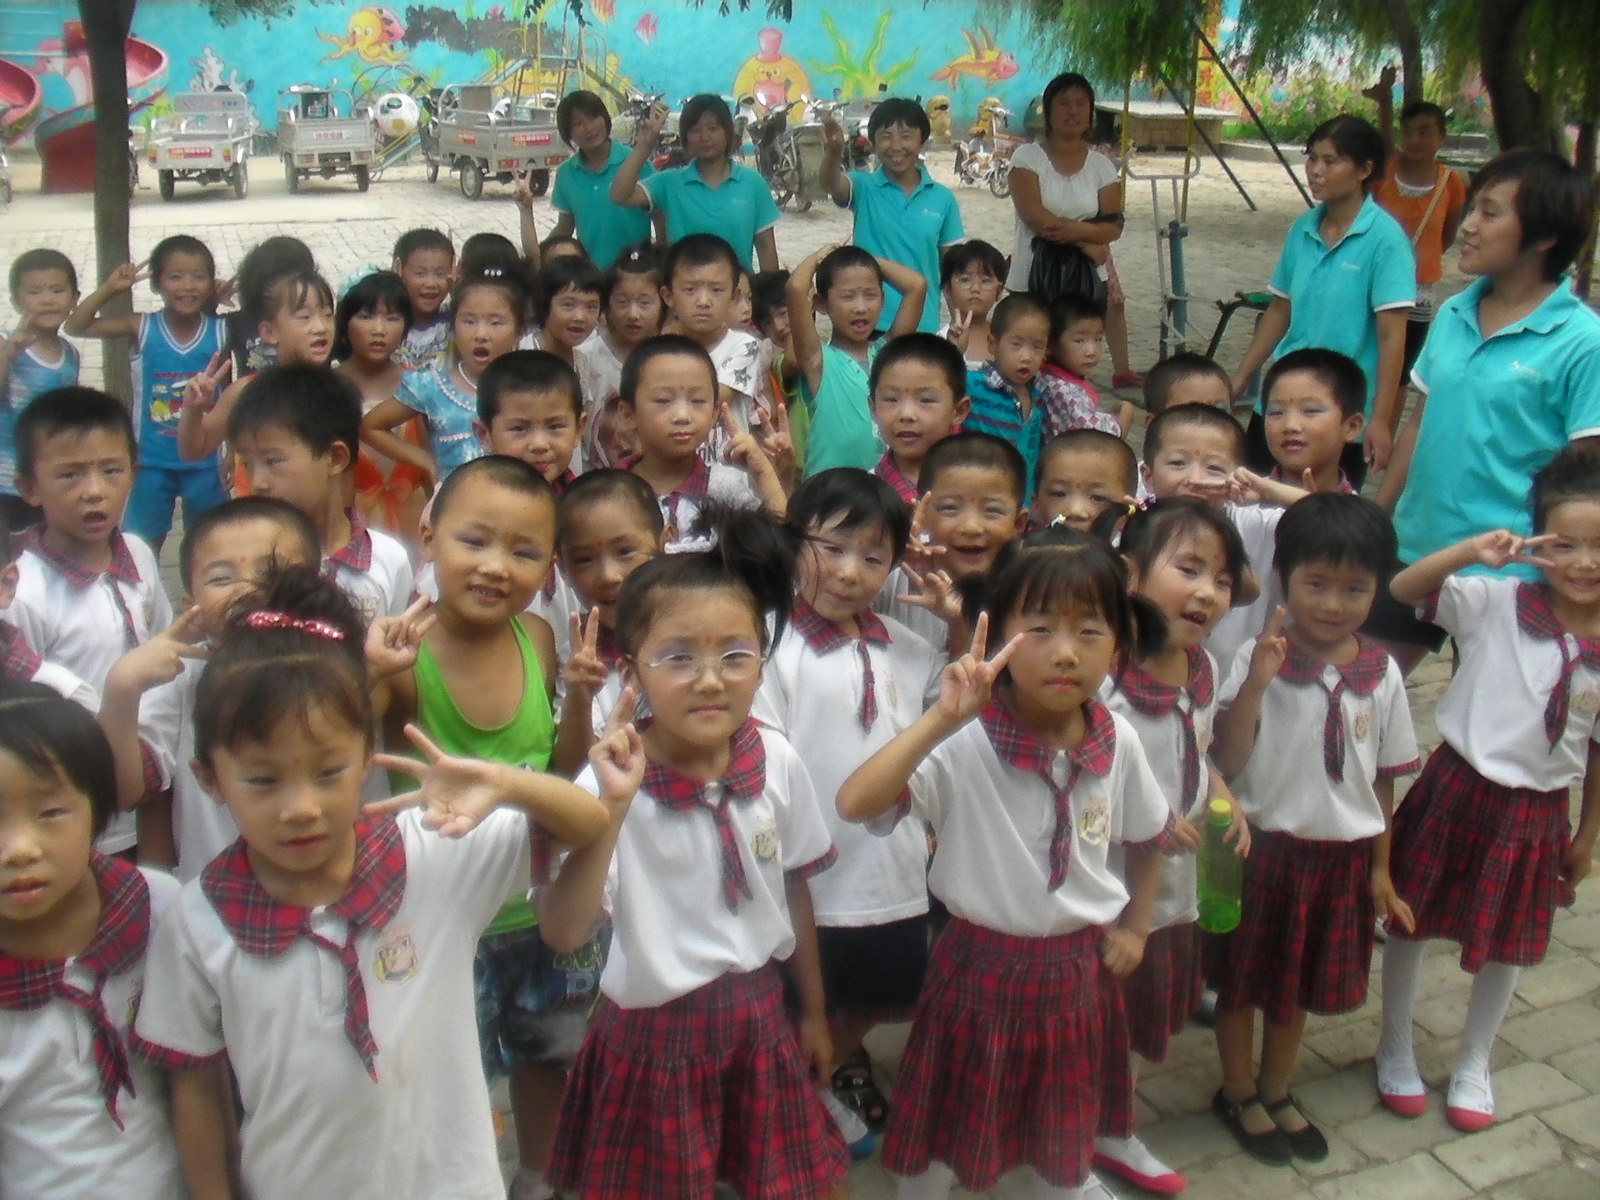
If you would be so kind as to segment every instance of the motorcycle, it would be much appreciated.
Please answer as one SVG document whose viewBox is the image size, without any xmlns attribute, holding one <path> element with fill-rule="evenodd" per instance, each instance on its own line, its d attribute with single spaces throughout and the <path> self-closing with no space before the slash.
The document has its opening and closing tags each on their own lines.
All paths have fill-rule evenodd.
<svg viewBox="0 0 1600 1200">
<path fill-rule="evenodd" d="M 867 123 L 876 101 L 851 101 L 847 106 L 837 101 L 817 101 L 812 106 L 813 115 L 825 123 L 830 118 L 841 126 L 845 138 L 842 165 L 844 169 L 871 172 L 877 168 L 876 156 L 866 135 Z"/>
<path fill-rule="evenodd" d="M 658 170 L 687 165 L 688 155 L 682 145 L 679 133 L 680 111 L 673 110 L 668 113 L 651 160 L 653 166 Z M 635 94 L 619 115 L 619 123 L 625 126 L 626 141 L 632 141 L 638 130 L 654 106 L 665 105 L 664 94 L 641 95 Z"/>
<path fill-rule="evenodd" d="M 954 173 L 958 182 L 970 186 L 988 186 L 993 195 L 999 198 L 1009 197 L 1011 190 L 1011 154 L 1016 140 L 1001 137 L 996 127 L 1003 127 L 1011 113 L 1004 108 L 992 107 L 988 110 L 994 120 L 987 126 L 981 124 L 973 127 L 967 141 L 956 141 Z"/>
<path fill-rule="evenodd" d="M 789 113 L 808 101 L 801 99 L 771 108 L 766 115 L 751 122 L 748 131 L 755 148 L 757 170 L 767 182 L 779 207 L 784 209 L 793 204 L 796 212 L 808 211 L 811 202 L 802 195 L 801 162 L 793 131 L 789 130 Z"/>
</svg>

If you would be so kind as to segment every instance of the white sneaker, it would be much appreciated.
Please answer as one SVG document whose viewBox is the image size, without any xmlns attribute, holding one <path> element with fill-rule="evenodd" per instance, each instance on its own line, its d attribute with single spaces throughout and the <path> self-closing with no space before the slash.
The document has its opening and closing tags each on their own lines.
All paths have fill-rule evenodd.
<svg viewBox="0 0 1600 1200">
<path fill-rule="evenodd" d="M 838 1099 L 828 1087 L 819 1092 L 826 1107 L 853 1156 L 858 1158 L 870 1155 L 875 1144 L 874 1136 L 860 1116 Z"/>
<path fill-rule="evenodd" d="M 1464 1132 L 1478 1132 L 1494 1124 L 1494 1099 L 1489 1070 L 1485 1068 L 1480 1071 L 1459 1072 L 1453 1075 L 1448 1090 L 1446 1115 L 1451 1125 Z"/>
</svg>

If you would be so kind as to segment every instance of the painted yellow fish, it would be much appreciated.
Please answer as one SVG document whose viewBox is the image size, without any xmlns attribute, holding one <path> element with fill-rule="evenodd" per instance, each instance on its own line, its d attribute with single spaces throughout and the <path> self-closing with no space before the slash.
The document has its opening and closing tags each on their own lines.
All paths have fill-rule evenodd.
<svg viewBox="0 0 1600 1200">
<path fill-rule="evenodd" d="M 969 78 L 991 87 L 1018 74 L 1021 68 L 1012 53 L 998 49 L 994 36 L 987 28 L 979 26 L 977 32 L 965 28 L 961 31 L 969 46 L 968 52 L 954 59 L 930 76 L 932 80 L 942 82 L 954 89 L 965 78 Z"/>
</svg>

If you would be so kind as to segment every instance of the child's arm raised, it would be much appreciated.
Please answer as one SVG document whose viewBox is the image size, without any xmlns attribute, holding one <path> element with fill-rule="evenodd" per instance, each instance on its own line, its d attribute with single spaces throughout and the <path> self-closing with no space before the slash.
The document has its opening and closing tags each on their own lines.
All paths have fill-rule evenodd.
<svg viewBox="0 0 1600 1200">
<path fill-rule="evenodd" d="M 361 441 L 377 452 L 397 461 L 412 465 L 432 476 L 436 474 L 435 462 L 426 451 L 392 432 L 393 429 L 421 415 L 396 397 L 379 402 L 362 420 Z"/>
<path fill-rule="evenodd" d="M 927 281 L 921 273 L 891 260 L 879 257 L 877 261 L 885 280 L 902 294 L 903 299 L 889 330 L 887 336 L 891 338 L 918 331 L 924 310 L 928 286 Z"/>
<path fill-rule="evenodd" d="M 1550 562 L 1533 552 L 1555 540 L 1553 535 L 1525 538 L 1503 529 L 1482 534 L 1426 556 L 1395 575 L 1390 584 L 1391 595 L 1399 602 L 1412 607 L 1420 607 L 1453 575 L 1473 565 L 1481 565 L 1496 571 L 1514 562 L 1544 568 L 1550 566 Z"/>
<path fill-rule="evenodd" d="M 599 613 L 592 609 L 581 622 L 576 613 L 569 616 L 572 653 L 562 668 L 565 685 L 565 694 L 550 765 L 553 772 L 568 778 L 574 777 L 585 763 L 594 742 L 592 707 L 595 696 L 604 685 L 609 673 L 598 652 Z"/>
<path fill-rule="evenodd" d="M 172 1125 L 182 1172 L 192 1200 L 233 1200 L 233 1192 L 228 1148 L 231 1143 L 232 1120 L 223 1099 L 225 1093 L 220 1059 L 201 1068 L 169 1070 L 169 1097 Z"/>
<path fill-rule="evenodd" d="M 651 196 L 639 181 L 642 169 L 657 145 L 668 114 L 666 106 L 658 103 L 653 105 L 635 130 L 634 143 L 626 160 L 621 164 L 611 186 L 609 197 L 612 203 L 626 207 L 649 210 L 651 206 Z"/>
<path fill-rule="evenodd" d="M 140 317 L 134 312 L 113 316 L 99 316 L 100 310 L 120 294 L 131 292 L 136 284 L 149 278 L 148 263 L 139 266 L 131 262 L 115 268 L 101 286 L 82 300 L 73 310 L 62 324 L 62 331 L 72 336 L 102 338 L 133 337 L 138 333 Z"/>
<path fill-rule="evenodd" d="M 830 112 L 822 118 L 821 127 L 823 143 L 823 156 L 820 168 L 820 182 L 823 189 L 840 207 L 848 206 L 852 200 L 853 185 L 842 165 L 845 148 L 845 135 L 836 115 Z"/>
<path fill-rule="evenodd" d="M 1217 719 L 1217 736 L 1211 754 L 1217 767 L 1227 779 L 1237 776 L 1248 762 L 1255 747 L 1262 698 L 1281 667 L 1287 654 L 1287 639 L 1282 633 L 1285 616 L 1284 607 L 1277 606 L 1263 633 L 1257 637 L 1250 661 L 1249 671 L 1232 704 L 1219 713 Z"/>
<path fill-rule="evenodd" d="M 225 439 L 228 414 L 244 381 L 226 384 L 233 371 L 232 361 L 227 351 L 223 349 L 215 354 L 205 370 L 189 379 L 184 390 L 176 437 L 180 458 L 186 461 L 197 461 L 205 458 L 215 451 Z"/>
<path fill-rule="evenodd" d="M 726 404 L 720 408 L 720 420 L 728 439 L 723 455 L 726 461 L 744 470 L 750 479 L 752 489 L 760 502 L 774 518 L 781 520 L 787 507 L 788 497 L 774 464 L 751 434 L 739 428 Z"/>
<path fill-rule="evenodd" d="M 148 791 L 143 759 L 146 752 L 139 735 L 140 700 L 147 691 L 175 679 L 183 670 L 187 660 L 207 658 L 210 650 L 198 643 L 200 634 L 191 627 L 199 611 L 193 607 L 177 617 L 167 629 L 119 658 L 109 671 L 102 695 L 98 722 L 113 752 L 119 808 L 126 810 L 136 807 Z"/>
<path fill-rule="evenodd" d="M 838 244 L 830 244 L 819 248 L 794 268 L 786 285 L 786 298 L 790 321 L 791 348 L 790 355 L 796 364 L 812 397 L 820 390 L 823 372 L 823 344 L 817 330 L 813 299 L 813 286 L 816 269 L 822 258 L 836 248 Z"/>
<path fill-rule="evenodd" d="M 938 702 L 863 764 L 841 786 L 836 803 L 841 818 L 856 823 L 867 823 L 894 808 L 918 766 L 936 746 L 978 715 L 989 701 L 997 677 L 1009 661 L 1024 635 L 1017 635 L 991 659 L 985 659 L 988 630 L 988 615 L 979 616 L 968 652 L 945 668 L 941 676 Z"/>
</svg>

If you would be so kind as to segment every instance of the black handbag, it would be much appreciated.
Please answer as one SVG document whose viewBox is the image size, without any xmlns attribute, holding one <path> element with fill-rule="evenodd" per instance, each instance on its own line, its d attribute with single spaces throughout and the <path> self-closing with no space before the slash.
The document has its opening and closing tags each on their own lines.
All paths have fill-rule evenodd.
<svg viewBox="0 0 1600 1200">
<path fill-rule="evenodd" d="M 1081 248 L 1075 245 L 1051 241 L 1041 236 L 1035 236 L 1031 242 L 1032 258 L 1028 279 L 1028 290 L 1048 301 L 1071 295 L 1087 296 L 1103 309 L 1107 298 L 1107 284 L 1099 276 L 1097 266 Z M 1096 223 L 1122 223 L 1122 213 L 1107 215 L 1097 215 L 1089 220 Z"/>
</svg>

